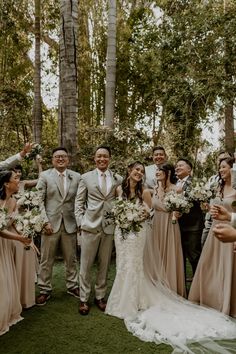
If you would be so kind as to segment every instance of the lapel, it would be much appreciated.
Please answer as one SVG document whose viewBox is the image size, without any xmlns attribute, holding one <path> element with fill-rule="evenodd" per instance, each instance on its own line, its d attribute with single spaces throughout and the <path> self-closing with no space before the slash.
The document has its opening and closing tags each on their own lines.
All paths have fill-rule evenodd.
<svg viewBox="0 0 236 354">
<path fill-rule="evenodd" d="M 71 171 L 67 169 L 66 178 L 66 184 L 67 186 L 65 196 L 66 197 L 69 191 L 70 186 L 72 181 L 73 176 L 72 175 L 70 172 Z"/>
<path fill-rule="evenodd" d="M 192 178 L 190 177 L 192 176 L 189 176 L 184 183 L 182 189 L 184 190 L 182 191 L 187 191 L 191 185 Z"/>
</svg>

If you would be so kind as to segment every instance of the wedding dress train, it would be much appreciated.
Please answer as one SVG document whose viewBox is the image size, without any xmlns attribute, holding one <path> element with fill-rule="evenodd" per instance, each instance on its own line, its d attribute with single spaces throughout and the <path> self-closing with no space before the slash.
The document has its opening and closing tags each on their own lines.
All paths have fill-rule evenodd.
<svg viewBox="0 0 236 354">
<path fill-rule="evenodd" d="M 136 234 L 132 233 L 128 235 L 124 241 L 118 229 L 115 231 L 115 239 L 117 255 L 117 272 L 113 287 L 107 303 L 106 313 L 120 318 L 124 318 L 127 329 L 134 335 L 144 341 L 151 341 L 157 344 L 164 343 L 170 345 L 174 348 L 174 353 L 236 353 L 236 344 L 228 342 L 220 343 L 217 340 L 230 340 L 236 338 L 236 322 L 229 317 L 212 309 L 196 305 L 178 295 L 169 289 L 169 285 L 162 266 L 160 257 L 156 249 L 154 255 L 152 244 L 152 231 L 149 224 L 146 223 L 140 232 Z"/>
</svg>

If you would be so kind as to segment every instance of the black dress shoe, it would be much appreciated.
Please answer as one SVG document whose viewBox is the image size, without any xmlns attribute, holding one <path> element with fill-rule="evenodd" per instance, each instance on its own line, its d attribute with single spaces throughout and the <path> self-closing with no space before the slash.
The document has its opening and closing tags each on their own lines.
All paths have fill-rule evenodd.
<svg viewBox="0 0 236 354">
<path fill-rule="evenodd" d="M 104 312 L 105 311 L 107 302 L 106 302 L 104 298 L 100 299 L 96 299 L 95 297 L 94 302 L 99 309 Z"/>
<path fill-rule="evenodd" d="M 88 303 L 86 302 L 80 302 L 79 307 L 79 313 L 82 315 L 88 315 L 90 309 Z"/>
</svg>

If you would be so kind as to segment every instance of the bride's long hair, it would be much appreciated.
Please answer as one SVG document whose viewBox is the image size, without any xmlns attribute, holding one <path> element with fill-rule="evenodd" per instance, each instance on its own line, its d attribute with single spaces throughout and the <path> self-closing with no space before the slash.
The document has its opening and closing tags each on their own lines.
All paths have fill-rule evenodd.
<svg viewBox="0 0 236 354">
<path fill-rule="evenodd" d="M 145 172 L 145 166 L 140 161 L 136 161 L 128 165 L 125 178 L 124 179 L 122 183 L 122 197 L 125 199 L 130 199 L 131 195 L 130 184 L 130 174 L 133 169 L 138 165 L 141 165 Z M 143 180 L 140 181 L 136 183 L 138 184 L 135 187 L 135 197 L 137 197 L 142 203 L 143 184 Z"/>
</svg>

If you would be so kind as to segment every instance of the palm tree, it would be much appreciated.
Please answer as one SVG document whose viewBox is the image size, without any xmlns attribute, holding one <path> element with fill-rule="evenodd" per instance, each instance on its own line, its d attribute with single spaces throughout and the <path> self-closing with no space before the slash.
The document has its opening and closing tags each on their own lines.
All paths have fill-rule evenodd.
<svg viewBox="0 0 236 354">
<path fill-rule="evenodd" d="M 77 91 L 77 68 L 76 66 L 77 62 L 76 58 L 77 42 L 78 16 L 78 0 L 61 0 L 60 5 L 60 14 L 61 18 L 60 25 L 59 61 L 59 137 L 59 144 L 67 148 L 72 158 L 72 164 L 76 163 L 75 162 L 77 150 L 77 116 L 78 112 Z"/>
<path fill-rule="evenodd" d="M 108 28 L 107 54 L 106 82 L 105 103 L 105 126 L 110 128 L 114 128 L 114 123 L 115 101 L 115 97 L 116 75 L 116 0 L 109 0 Z"/>
</svg>

